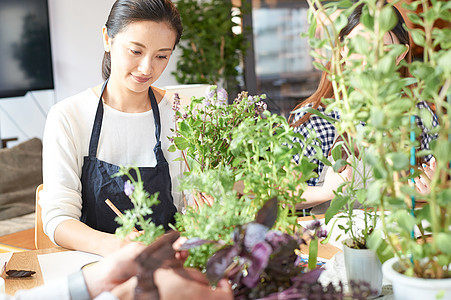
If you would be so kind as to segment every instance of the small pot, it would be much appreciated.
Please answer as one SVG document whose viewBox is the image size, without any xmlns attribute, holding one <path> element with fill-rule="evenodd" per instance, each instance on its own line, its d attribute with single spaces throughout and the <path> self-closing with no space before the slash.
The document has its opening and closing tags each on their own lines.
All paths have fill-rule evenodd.
<svg viewBox="0 0 451 300">
<path fill-rule="evenodd" d="M 392 282 L 393 292 L 394 298 L 397 300 L 404 300 L 419 299 L 423 300 L 430 299 L 451 300 L 451 278 L 443 279 L 426 279 L 407 276 L 401 273 L 402 269 L 399 262 L 398 258 L 395 257 L 386 261 L 383 265 L 383 273 L 385 277 Z"/>
<path fill-rule="evenodd" d="M 352 280 L 356 282 L 363 281 L 369 284 L 371 289 L 376 292 L 371 297 L 376 297 L 380 295 L 382 290 L 382 282 L 383 278 L 382 271 L 382 264 L 374 251 L 370 249 L 355 249 L 347 246 L 345 241 L 343 244 L 345 266 L 348 283 Z"/>
</svg>

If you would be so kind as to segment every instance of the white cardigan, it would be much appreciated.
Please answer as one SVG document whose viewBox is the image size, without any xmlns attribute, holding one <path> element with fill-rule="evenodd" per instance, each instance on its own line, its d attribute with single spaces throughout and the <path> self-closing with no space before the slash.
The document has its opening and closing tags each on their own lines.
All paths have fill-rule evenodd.
<svg viewBox="0 0 451 300">
<path fill-rule="evenodd" d="M 88 151 L 92 128 L 98 104 L 98 98 L 91 88 L 59 102 L 52 107 L 47 117 L 43 140 L 43 178 L 44 188 L 41 192 L 40 199 L 44 231 L 54 243 L 54 233 L 57 226 L 62 222 L 68 219 L 80 220 L 82 207 L 81 190 L 81 177 L 83 158 L 88 155 Z M 152 167 L 156 165 L 156 160 L 153 150 L 155 143 L 155 128 L 152 110 L 141 113 L 127 113 L 116 110 L 104 104 L 104 114 L 98 148 L 97 158 L 106 162 L 120 166 L 132 165 L 142 167 Z M 163 153 L 169 164 L 172 181 L 172 193 L 175 205 L 179 211 L 183 206 L 182 194 L 177 190 L 178 180 L 185 170 L 184 162 L 180 161 L 173 161 L 181 156 L 180 150 L 172 153 L 167 151 L 170 144 L 168 137 L 174 136 L 170 128 L 174 128 L 173 94 L 168 91 L 158 105 L 160 111 L 161 125 L 161 140 Z M 187 99 L 182 98 L 182 107 L 188 103 Z"/>
</svg>

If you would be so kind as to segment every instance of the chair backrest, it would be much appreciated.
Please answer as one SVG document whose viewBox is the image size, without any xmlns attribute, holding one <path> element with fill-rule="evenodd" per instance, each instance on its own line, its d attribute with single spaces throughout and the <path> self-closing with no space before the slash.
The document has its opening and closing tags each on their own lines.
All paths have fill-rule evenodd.
<svg viewBox="0 0 451 300">
<path fill-rule="evenodd" d="M 36 205 L 35 222 L 35 243 L 36 249 L 41 249 L 57 247 L 44 232 L 41 214 L 41 208 L 39 204 L 39 193 L 43 188 L 43 184 L 41 184 L 37 187 L 36 192 L 36 200 L 35 207 Z"/>
</svg>

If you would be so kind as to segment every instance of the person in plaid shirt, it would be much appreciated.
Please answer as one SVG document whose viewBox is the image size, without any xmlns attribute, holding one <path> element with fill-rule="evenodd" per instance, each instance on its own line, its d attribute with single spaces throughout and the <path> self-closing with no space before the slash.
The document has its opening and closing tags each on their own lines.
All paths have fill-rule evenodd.
<svg viewBox="0 0 451 300">
<path fill-rule="evenodd" d="M 331 150 L 337 137 L 335 126 L 327 120 L 319 116 L 304 111 L 291 114 L 289 118 L 289 122 L 296 132 L 301 134 L 305 139 L 309 138 L 312 133 L 316 134 L 313 144 L 321 148 L 323 155 L 327 157 Z M 327 171 L 325 183 L 323 185 L 319 178 L 324 178 L 325 164 L 315 159 L 311 160 L 318 165 L 316 170 L 318 177 L 312 178 L 307 181 L 309 187 L 301 196 L 308 201 L 299 204 L 297 208 L 308 208 L 332 199 L 334 195 L 333 193 L 322 193 L 321 186 L 332 183 L 327 180 L 329 172 L 333 173 L 332 169 Z M 334 99 L 334 94 L 331 82 L 327 79 L 328 73 L 323 71 L 318 88 L 312 96 L 298 104 L 293 110 L 294 111 L 302 107 L 309 107 L 317 110 L 322 114 L 328 117 L 336 120 L 340 119 L 339 113 L 335 111 L 326 112 L 326 106 L 321 99 L 330 98 Z M 398 22 L 391 32 L 386 33 L 384 41 L 387 45 L 392 43 L 403 44 L 407 46 L 407 50 L 397 58 L 398 64 L 402 59 L 411 62 L 409 33 L 403 27 L 404 21 L 401 15 L 397 9 L 393 7 L 395 12 L 398 17 Z M 347 26 L 342 29 L 340 33 L 340 40 L 343 41 L 346 36 L 351 37 L 361 32 L 360 18 L 363 5 L 359 5 L 356 9 L 349 17 Z M 421 118 L 416 117 L 416 123 L 422 132 L 419 137 L 421 150 L 425 149 L 429 149 L 429 143 L 437 136 L 428 134 L 429 130 Z M 435 159 L 430 155 L 423 158 L 423 168 L 427 176 L 431 177 L 435 168 Z M 432 114 L 432 127 L 438 126 L 438 120 L 436 115 L 426 102 L 422 101 L 417 104 L 418 109 L 427 109 Z M 422 193 L 428 193 L 428 180 L 425 180 L 420 177 L 415 180 L 418 191 Z M 310 157 L 314 155 L 316 151 L 312 145 L 305 145 L 304 150 L 305 157 Z M 399 71 L 402 77 L 410 77 L 407 67 L 403 66 Z M 299 163 L 299 155 L 294 155 L 294 162 Z M 324 199 L 318 199 L 317 193 L 321 193 Z M 330 61 L 325 67 L 330 70 Z M 346 56 L 347 49 L 343 52 Z M 346 175 L 341 177 L 350 178 Z M 297 142 L 303 143 L 299 139 Z"/>
</svg>

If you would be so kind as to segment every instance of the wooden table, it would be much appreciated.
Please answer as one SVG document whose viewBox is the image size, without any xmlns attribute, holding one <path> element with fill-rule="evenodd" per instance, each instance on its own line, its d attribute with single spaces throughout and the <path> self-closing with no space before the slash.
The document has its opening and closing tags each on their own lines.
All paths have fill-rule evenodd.
<svg viewBox="0 0 451 300">
<path fill-rule="evenodd" d="M 10 295 L 14 295 L 16 291 L 24 289 L 30 289 L 44 284 L 43 278 L 37 255 L 53 253 L 64 251 L 68 250 L 59 247 L 46 249 L 34 250 L 21 252 L 17 252 L 13 253 L 11 258 L 8 263 L 6 267 L 7 270 L 13 269 L 20 270 L 29 270 L 37 272 L 33 276 L 26 278 L 10 278 L 5 276 L 5 289 L 6 293 Z"/>
</svg>

